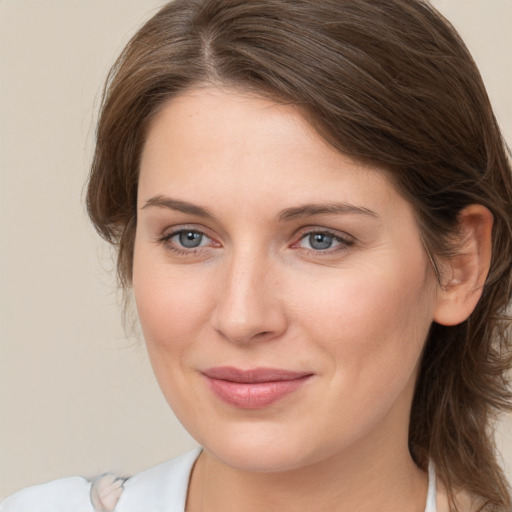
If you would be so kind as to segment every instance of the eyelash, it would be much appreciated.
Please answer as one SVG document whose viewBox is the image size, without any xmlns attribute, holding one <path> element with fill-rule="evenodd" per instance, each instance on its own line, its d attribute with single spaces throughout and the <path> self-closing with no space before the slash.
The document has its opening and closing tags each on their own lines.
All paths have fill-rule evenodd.
<svg viewBox="0 0 512 512">
<path fill-rule="evenodd" d="M 342 236 L 338 233 L 325 229 L 315 229 L 309 228 L 300 233 L 300 238 L 290 246 L 291 248 L 305 251 L 311 254 L 318 255 L 327 255 L 344 251 L 353 246 L 355 242 L 353 238 L 346 236 Z M 185 248 L 171 242 L 172 239 L 184 234 L 190 234 L 202 236 L 201 243 L 206 239 L 214 243 L 216 247 L 222 246 L 200 230 L 191 228 L 181 228 L 174 231 L 167 233 L 158 239 L 158 242 L 164 245 L 169 249 L 180 255 L 189 256 L 194 255 L 208 247 L 205 245 L 200 245 L 196 247 Z M 317 235 L 326 236 L 338 243 L 334 248 L 330 247 L 323 249 L 317 249 L 304 247 L 300 247 L 300 243 L 310 237 Z"/>
</svg>

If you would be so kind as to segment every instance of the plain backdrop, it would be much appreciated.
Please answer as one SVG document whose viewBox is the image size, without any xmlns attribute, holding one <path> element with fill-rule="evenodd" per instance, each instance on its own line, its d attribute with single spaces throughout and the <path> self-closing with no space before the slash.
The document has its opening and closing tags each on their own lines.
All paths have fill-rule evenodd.
<svg viewBox="0 0 512 512">
<path fill-rule="evenodd" d="M 127 475 L 193 448 L 194 444 L 173 416 L 153 379 L 142 340 L 123 334 L 110 250 L 99 240 L 88 223 L 83 206 L 84 185 L 94 137 L 94 121 L 106 72 L 130 36 L 163 2 L 147 0 L 0 0 L 0 498 L 27 485 L 76 474 L 92 477 L 110 469 Z M 512 0 L 438 0 L 434 2 L 462 34 L 479 65 L 508 143 L 512 140 Z M 503 418 L 498 439 L 508 474 L 512 475 L 512 418 Z"/>
</svg>

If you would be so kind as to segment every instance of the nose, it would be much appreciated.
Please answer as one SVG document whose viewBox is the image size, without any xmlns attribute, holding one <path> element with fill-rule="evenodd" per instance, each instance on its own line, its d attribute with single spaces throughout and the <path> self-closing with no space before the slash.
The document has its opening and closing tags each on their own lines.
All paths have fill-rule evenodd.
<svg viewBox="0 0 512 512">
<path fill-rule="evenodd" d="M 279 277 L 279 271 L 274 264 L 263 257 L 241 254 L 232 257 L 222 274 L 220 289 L 216 298 L 216 303 L 212 318 L 213 327 L 222 337 L 232 342 L 239 343 L 268 340 L 279 338 L 287 329 L 287 317 L 282 299 L 281 281 Z"/>
</svg>

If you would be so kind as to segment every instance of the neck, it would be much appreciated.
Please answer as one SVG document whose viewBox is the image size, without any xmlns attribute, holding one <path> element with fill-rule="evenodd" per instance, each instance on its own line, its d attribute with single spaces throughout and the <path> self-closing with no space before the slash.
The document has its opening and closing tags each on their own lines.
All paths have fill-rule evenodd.
<svg viewBox="0 0 512 512">
<path fill-rule="evenodd" d="M 401 451 L 395 446 L 379 444 L 375 450 L 355 451 L 328 458 L 309 465 L 283 472 L 262 473 L 243 471 L 226 465 L 212 455 L 204 451 L 198 460 L 192 476 L 187 504 L 187 512 L 249 512 L 265 510 L 278 510 L 282 512 L 305 510 L 309 512 L 325 511 L 336 512 L 394 512 L 398 510 L 406 512 L 424 512 L 427 489 L 427 477 L 413 462 L 407 449 Z"/>
</svg>

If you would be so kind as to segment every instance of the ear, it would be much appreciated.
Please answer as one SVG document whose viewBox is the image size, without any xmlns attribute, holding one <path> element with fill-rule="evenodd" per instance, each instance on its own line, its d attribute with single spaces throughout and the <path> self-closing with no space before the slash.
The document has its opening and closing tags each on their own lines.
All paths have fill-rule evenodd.
<svg viewBox="0 0 512 512">
<path fill-rule="evenodd" d="M 482 293 L 483 286 L 489 271 L 492 251 L 491 239 L 492 235 L 493 216 L 487 208 L 481 205 L 475 204 L 467 207 L 461 211 L 458 218 L 460 239 L 456 248 L 456 253 L 441 266 L 443 282 L 438 293 L 434 319 L 437 323 L 448 326 L 458 324 L 466 320 L 473 311 Z"/>
</svg>

